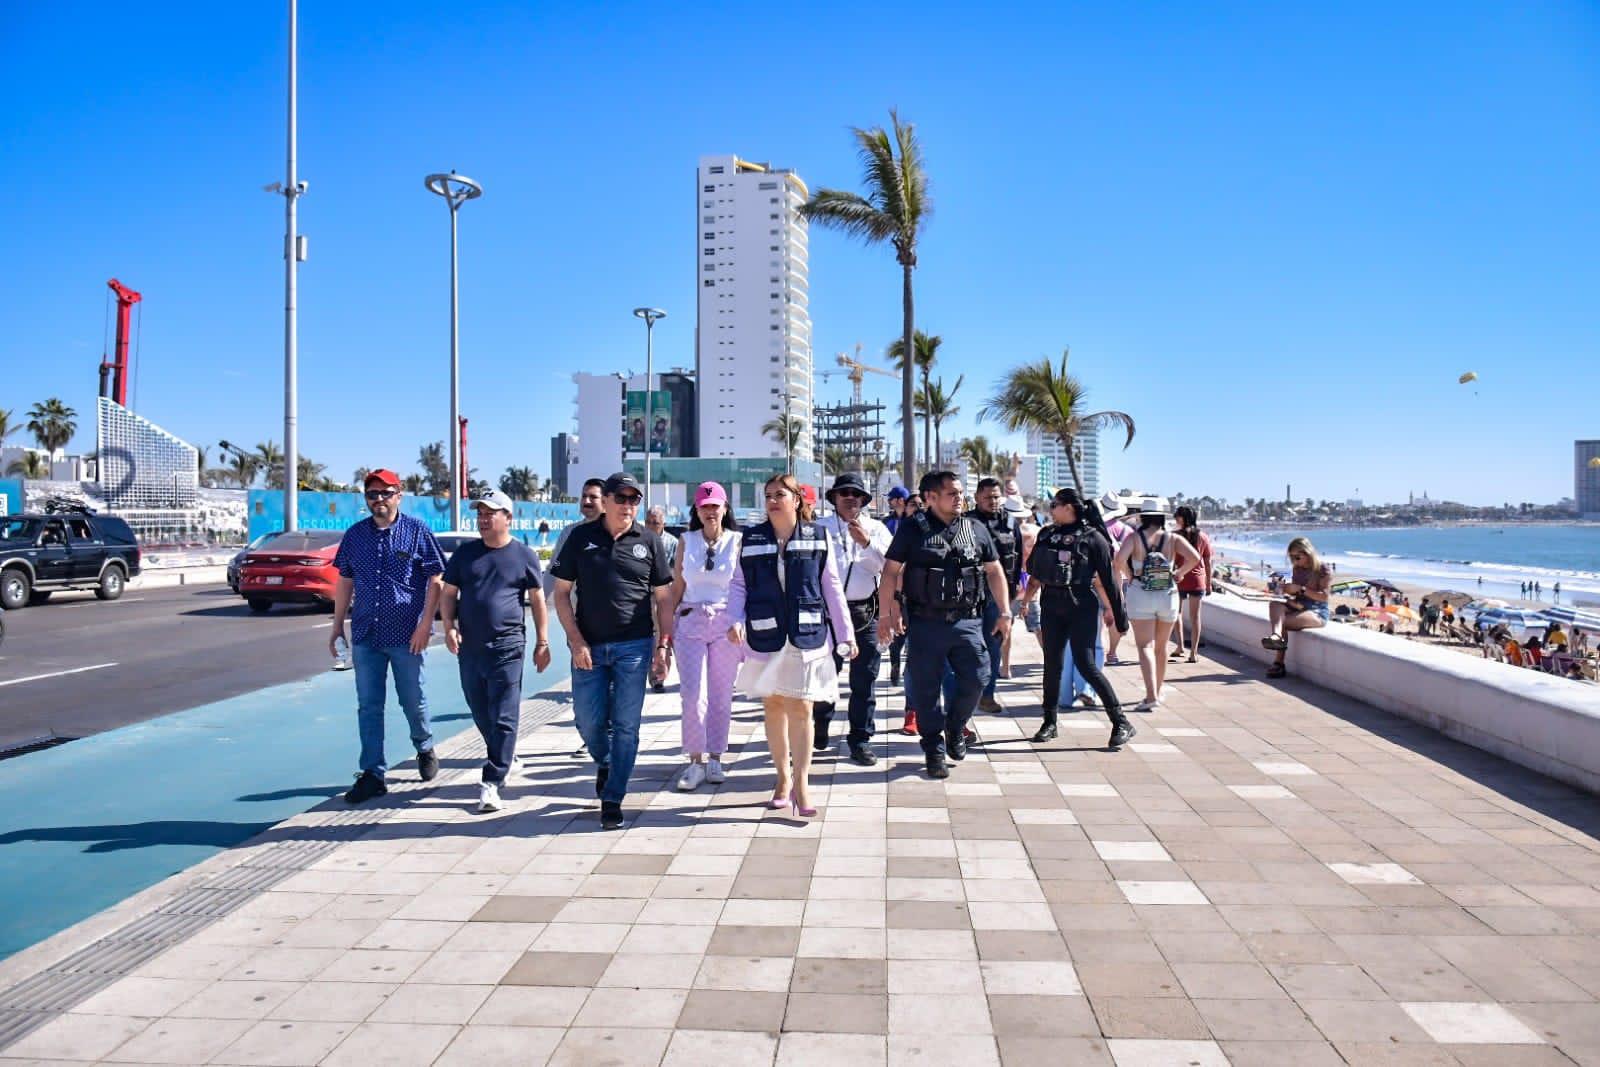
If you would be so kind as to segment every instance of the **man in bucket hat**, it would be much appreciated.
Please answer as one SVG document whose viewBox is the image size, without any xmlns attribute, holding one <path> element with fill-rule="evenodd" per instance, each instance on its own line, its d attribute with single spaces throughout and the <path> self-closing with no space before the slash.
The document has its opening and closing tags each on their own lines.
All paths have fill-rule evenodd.
<svg viewBox="0 0 1600 1067">
<path fill-rule="evenodd" d="M 875 731 L 875 684 L 881 661 L 881 650 L 877 641 L 878 587 L 891 537 L 887 527 L 866 512 L 872 496 L 860 474 L 849 472 L 839 474 L 825 496 L 835 513 L 817 521 L 827 535 L 843 582 L 857 653 L 849 668 L 849 731 L 847 739 L 851 761 L 866 767 L 878 762 L 869 745 Z M 819 752 L 828 748 L 830 727 L 835 708 L 834 701 L 818 701 L 814 706 L 814 746 Z M 842 669 L 844 661 L 835 654 L 836 669 Z"/>
</svg>

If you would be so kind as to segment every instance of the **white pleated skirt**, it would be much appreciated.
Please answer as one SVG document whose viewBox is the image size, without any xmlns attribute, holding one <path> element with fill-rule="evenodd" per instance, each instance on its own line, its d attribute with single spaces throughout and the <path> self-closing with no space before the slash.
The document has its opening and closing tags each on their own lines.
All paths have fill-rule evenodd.
<svg viewBox="0 0 1600 1067">
<path fill-rule="evenodd" d="M 740 691 L 751 697 L 763 699 L 769 696 L 779 696 L 808 701 L 836 701 L 838 696 L 838 677 L 830 645 L 826 643 L 818 649 L 802 650 L 788 642 L 779 652 L 767 654 L 747 652 L 747 657 L 738 674 L 737 684 Z"/>
</svg>

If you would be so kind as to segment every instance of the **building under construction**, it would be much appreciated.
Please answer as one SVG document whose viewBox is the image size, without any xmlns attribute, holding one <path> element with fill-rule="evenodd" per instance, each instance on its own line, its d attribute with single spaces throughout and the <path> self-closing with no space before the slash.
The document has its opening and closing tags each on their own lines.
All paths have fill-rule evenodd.
<svg viewBox="0 0 1600 1067">
<path fill-rule="evenodd" d="M 845 454 L 849 469 L 860 469 L 862 462 L 869 457 L 886 458 L 886 444 L 883 436 L 884 404 L 864 401 L 817 407 L 814 412 L 815 420 L 814 430 L 819 462 L 829 449 L 838 449 Z"/>
</svg>

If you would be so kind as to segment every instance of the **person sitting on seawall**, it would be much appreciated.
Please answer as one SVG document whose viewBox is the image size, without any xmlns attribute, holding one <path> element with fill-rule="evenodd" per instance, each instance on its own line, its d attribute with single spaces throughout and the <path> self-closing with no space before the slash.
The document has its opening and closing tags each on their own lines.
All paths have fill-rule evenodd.
<svg viewBox="0 0 1600 1067">
<path fill-rule="evenodd" d="M 1275 662 L 1268 668 L 1267 677 L 1280 678 L 1287 673 L 1285 663 L 1289 632 L 1324 627 L 1328 623 L 1331 571 L 1320 560 L 1310 541 L 1304 537 L 1295 537 L 1287 546 L 1287 555 L 1292 567 L 1291 579 L 1279 589 L 1286 599 L 1269 604 L 1271 631 L 1262 641 L 1263 647 L 1276 652 Z"/>
</svg>

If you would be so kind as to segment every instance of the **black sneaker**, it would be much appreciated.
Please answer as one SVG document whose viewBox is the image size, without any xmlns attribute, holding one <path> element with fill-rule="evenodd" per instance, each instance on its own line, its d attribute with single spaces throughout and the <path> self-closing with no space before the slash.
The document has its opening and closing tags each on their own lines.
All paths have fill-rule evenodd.
<svg viewBox="0 0 1600 1067">
<path fill-rule="evenodd" d="M 572 758 L 577 759 L 587 759 L 589 755 L 586 744 L 580 744 L 576 750 L 572 754 Z"/>
<path fill-rule="evenodd" d="M 420 778 L 423 782 L 431 781 L 437 777 L 440 765 L 438 757 L 434 749 L 418 752 L 417 759 Z"/>
<path fill-rule="evenodd" d="M 608 765 L 601 765 L 597 768 L 595 783 L 595 794 L 597 798 L 601 796 L 608 781 L 609 775 L 609 769 Z"/>
<path fill-rule="evenodd" d="M 1052 719 L 1046 719 L 1032 738 L 1032 743 L 1044 743 L 1056 739 L 1059 733 L 1057 723 Z"/>
<path fill-rule="evenodd" d="M 623 810 L 619 802 L 602 802 L 601 811 L 601 823 L 602 829 L 609 830 L 619 829 L 623 824 L 624 820 Z"/>
<path fill-rule="evenodd" d="M 963 731 L 954 731 L 946 734 L 946 750 L 950 759 L 958 762 L 963 761 L 968 752 L 968 743 Z"/>
<path fill-rule="evenodd" d="M 849 758 L 853 763 L 864 766 L 874 766 L 878 761 L 877 757 L 867 745 L 863 744 L 850 745 Z"/>
<path fill-rule="evenodd" d="M 1118 750 L 1136 735 L 1137 729 L 1130 721 L 1124 720 L 1115 724 L 1113 731 L 1108 743 L 1108 748 L 1113 751 Z"/>
<path fill-rule="evenodd" d="M 376 775 L 369 772 L 363 772 L 356 780 L 354 784 L 344 795 L 344 800 L 351 804 L 359 804 L 373 798 L 386 795 L 388 791 L 385 781 Z"/>
<path fill-rule="evenodd" d="M 925 765 L 928 776 L 933 779 L 947 779 L 949 775 L 949 770 L 943 755 L 935 753 L 926 756 Z"/>
</svg>

